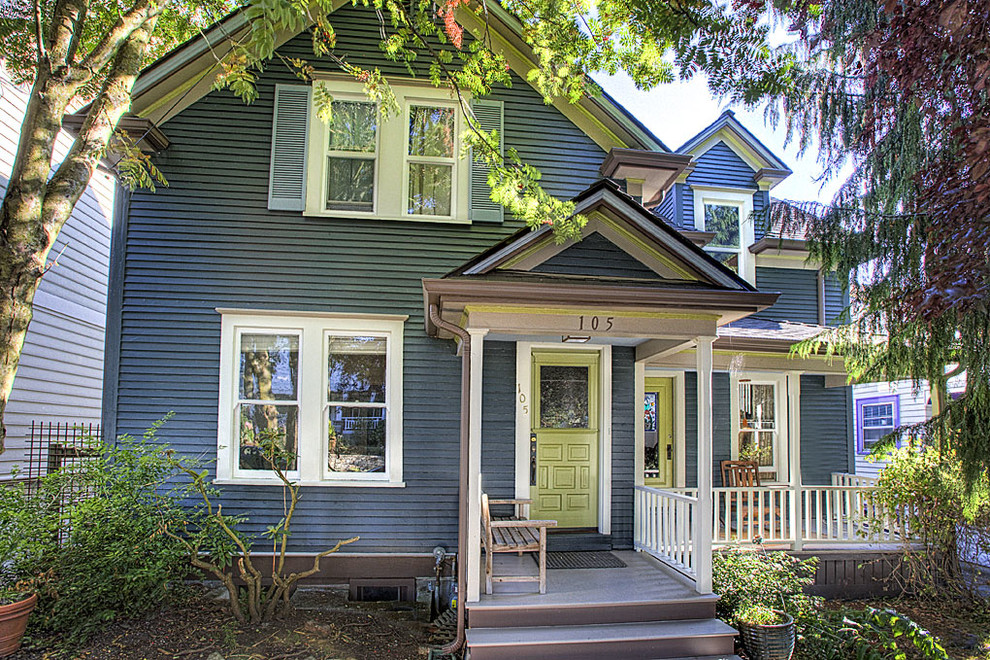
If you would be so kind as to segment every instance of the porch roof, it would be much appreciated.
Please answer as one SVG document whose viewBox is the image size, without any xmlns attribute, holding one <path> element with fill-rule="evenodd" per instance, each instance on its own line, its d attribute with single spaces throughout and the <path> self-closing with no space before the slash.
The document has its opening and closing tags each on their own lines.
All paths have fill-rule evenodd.
<svg viewBox="0 0 990 660">
<path fill-rule="evenodd" d="M 585 239 L 590 237 L 608 253 L 596 251 L 583 241 L 557 244 L 549 226 L 534 231 L 524 228 L 439 279 L 423 279 L 424 303 L 427 312 L 432 304 L 446 320 L 465 326 L 472 308 L 526 315 L 567 312 L 606 313 L 616 311 L 630 316 L 674 318 L 678 315 L 704 321 L 713 336 L 715 328 L 766 308 L 775 302 L 779 294 L 760 292 L 671 227 L 660 220 L 609 180 L 601 180 L 575 197 L 576 211 L 589 219 L 582 232 Z M 653 332 L 644 324 L 628 326 L 624 336 L 657 337 L 665 333 L 659 325 Z M 426 330 L 433 337 L 441 332 L 426 313 Z M 559 268 L 554 259 L 567 259 L 568 254 L 574 255 L 568 268 Z M 518 330 L 533 331 L 533 323 L 523 322 Z M 563 329 L 546 325 L 553 333 Z M 591 335 L 607 336 L 606 331 Z"/>
</svg>

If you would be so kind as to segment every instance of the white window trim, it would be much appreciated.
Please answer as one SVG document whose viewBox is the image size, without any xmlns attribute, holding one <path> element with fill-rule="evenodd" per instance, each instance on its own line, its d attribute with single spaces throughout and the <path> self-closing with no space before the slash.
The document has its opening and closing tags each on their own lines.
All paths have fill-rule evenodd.
<svg viewBox="0 0 990 660">
<path fill-rule="evenodd" d="M 753 207 L 753 193 L 733 191 L 721 189 L 692 186 L 694 194 L 694 208 L 695 228 L 699 231 L 705 231 L 705 216 L 704 209 L 707 204 L 714 204 L 739 207 L 740 211 L 740 243 L 738 261 L 738 272 L 741 277 L 755 286 L 755 259 L 749 248 L 755 241 L 755 229 L 752 217 Z"/>
<path fill-rule="evenodd" d="M 256 471 L 242 471 L 237 468 L 237 428 L 236 420 L 239 338 L 243 331 L 272 332 L 297 332 L 300 336 L 299 373 L 298 470 L 287 476 L 300 485 L 402 487 L 403 384 L 402 379 L 404 321 L 409 317 L 393 315 L 354 315 L 218 309 L 221 314 L 221 340 L 216 483 L 272 485 L 280 484 L 274 474 Z M 387 337 L 386 382 L 386 470 L 382 473 L 331 473 L 326 468 L 326 456 L 328 451 L 326 389 L 327 335 L 340 332 Z M 319 354 L 320 359 L 313 359 L 312 352 Z"/>
<path fill-rule="evenodd" d="M 790 447 L 789 435 L 791 431 L 788 416 L 787 381 L 786 374 L 759 372 L 739 372 L 731 374 L 730 382 L 730 409 L 732 434 L 730 440 L 731 456 L 733 460 L 739 460 L 739 389 L 740 381 L 748 381 L 748 384 L 769 384 L 775 386 L 776 439 L 774 468 L 776 479 L 767 481 L 767 483 L 778 484 L 788 482 L 789 462 L 788 454 Z"/>
<path fill-rule="evenodd" d="M 378 119 L 374 206 L 374 211 L 326 210 L 328 126 L 316 117 L 316 100 L 312 101 L 310 128 L 308 138 L 306 204 L 303 216 L 378 219 L 420 222 L 470 224 L 468 197 L 470 173 L 470 159 L 462 154 L 461 133 L 464 123 L 456 100 L 452 100 L 448 90 L 409 81 L 392 82 L 392 89 L 402 111 L 386 120 Z M 409 105 L 449 106 L 455 109 L 455 136 L 451 208 L 451 216 L 417 215 L 407 213 L 408 177 L 408 145 Z M 342 100 L 368 100 L 361 83 L 330 74 L 317 77 L 324 82 L 333 96 Z"/>
</svg>

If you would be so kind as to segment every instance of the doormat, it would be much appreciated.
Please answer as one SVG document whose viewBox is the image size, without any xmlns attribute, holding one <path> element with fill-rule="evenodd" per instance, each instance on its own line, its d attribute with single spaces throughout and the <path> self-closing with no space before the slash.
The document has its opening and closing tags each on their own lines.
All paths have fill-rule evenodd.
<svg viewBox="0 0 990 660">
<path fill-rule="evenodd" d="M 604 551 L 556 551 L 547 553 L 547 569 L 594 569 L 623 568 L 627 566 L 623 561 L 611 553 Z"/>
</svg>

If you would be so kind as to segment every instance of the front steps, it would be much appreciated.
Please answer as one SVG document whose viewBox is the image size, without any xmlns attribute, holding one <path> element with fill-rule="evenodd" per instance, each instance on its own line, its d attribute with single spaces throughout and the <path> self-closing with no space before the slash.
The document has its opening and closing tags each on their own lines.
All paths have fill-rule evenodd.
<svg viewBox="0 0 990 660">
<path fill-rule="evenodd" d="M 686 580 L 646 555 L 630 552 L 615 552 L 629 565 L 623 569 L 585 569 L 548 571 L 548 594 L 497 592 L 467 606 L 468 623 L 467 642 L 469 660 L 598 660 L 610 658 L 629 660 L 739 660 L 733 655 L 735 630 L 715 618 L 716 595 L 697 595 Z"/>
</svg>

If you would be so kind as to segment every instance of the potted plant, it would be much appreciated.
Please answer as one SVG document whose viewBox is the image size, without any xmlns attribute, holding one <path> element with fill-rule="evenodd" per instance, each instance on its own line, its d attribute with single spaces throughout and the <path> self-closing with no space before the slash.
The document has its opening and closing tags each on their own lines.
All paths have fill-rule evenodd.
<svg viewBox="0 0 990 660">
<path fill-rule="evenodd" d="M 29 616 L 37 604 L 38 596 L 34 588 L 36 583 L 28 567 L 33 553 L 33 540 L 35 533 L 28 524 L 32 517 L 28 510 L 22 483 L 0 486 L 0 659 L 11 655 L 19 649 Z"/>
<path fill-rule="evenodd" d="M 739 609 L 736 616 L 739 627 L 743 646 L 750 660 L 790 660 L 795 648 L 796 634 L 793 618 L 786 613 L 761 604 L 746 604 Z"/>
</svg>

